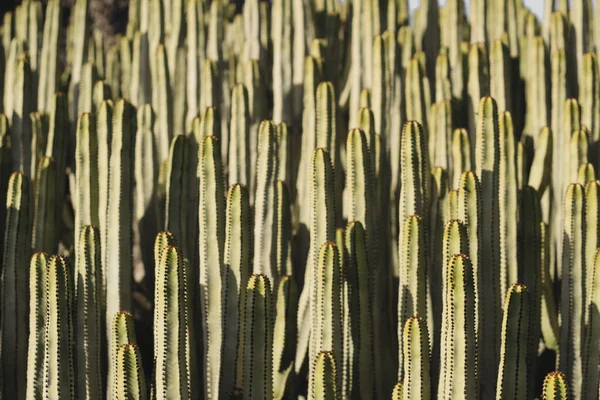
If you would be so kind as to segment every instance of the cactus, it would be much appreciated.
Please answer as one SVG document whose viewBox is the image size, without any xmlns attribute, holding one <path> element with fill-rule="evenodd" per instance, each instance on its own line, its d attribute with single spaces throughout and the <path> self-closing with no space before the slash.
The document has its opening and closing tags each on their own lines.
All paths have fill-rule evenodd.
<svg viewBox="0 0 600 400">
<path fill-rule="evenodd" d="M 568 389 L 567 380 L 564 374 L 558 371 L 550 373 L 545 377 L 543 387 L 542 400 L 564 400 L 568 399 Z"/>
<path fill-rule="evenodd" d="M 58 177 L 57 176 L 56 163 L 53 158 L 44 157 L 39 161 L 37 185 L 36 183 L 33 227 L 32 238 L 32 247 L 33 251 L 38 252 L 44 251 L 50 253 L 56 252 L 59 209 L 58 204 L 59 195 L 56 191 Z"/>
<path fill-rule="evenodd" d="M 280 279 L 276 297 L 273 342 L 273 395 L 274 399 L 281 399 L 291 392 L 293 386 L 294 374 L 294 361 L 297 329 L 296 324 L 296 316 L 298 300 L 298 291 L 293 276 L 287 275 L 282 275 Z"/>
<path fill-rule="evenodd" d="M 481 272 L 482 293 L 486 293 L 485 299 L 482 303 L 483 311 L 487 319 L 483 321 L 487 334 L 482 335 L 482 376 L 484 385 L 482 395 L 486 396 L 492 389 L 486 383 L 491 383 L 496 372 L 498 357 L 497 353 L 499 308 L 501 296 L 498 292 L 505 284 L 506 279 L 501 268 L 500 250 L 501 248 L 499 200 L 499 182 L 500 146 L 498 120 L 498 107 L 495 100 L 489 96 L 481 99 L 479 110 L 476 149 L 476 166 L 477 174 L 481 181 L 481 207 L 488 211 L 481 213 L 481 222 L 486 228 L 482 230 L 481 243 L 485 251 L 478 267 L 482 269 L 485 265 L 486 271 Z"/>
<path fill-rule="evenodd" d="M 478 390 L 477 377 L 477 340 L 476 335 L 477 317 L 477 309 L 472 266 L 468 256 L 461 254 L 454 254 L 447 263 L 445 274 L 444 293 L 445 304 L 442 331 L 442 337 L 446 340 L 442 347 L 441 363 L 440 382 L 437 395 L 444 399 L 462 398 L 469 399 L 476 399 Z"/>
<path fill-rule="evenodd" d="M 368 398 L 373 397 L 375 392 L 374 369 L 373 326 L 369 323 L 361 323 L 360 321 L 370 321 L 372 305 L 371 299 L 372 295 L 372 276 L 369 271 L 368 266 L 365 235 L 364 229 L 361 223 L 357 221 L 351 221 L 347 226 L 345 236 L 345 247 L 344 266 L 346 283 L 348 290 L 346 306 L 350 309 L 349 316 L 345 322 L 350 327 L 345 330 L 344 346 L 346 352 L 343 359 L 347 362 L 344 366 L 346 376 L 343 388 L 349 391 L 346 395 L 353 397 Z"/>
<path fill-rule="evenodd" d="M 322 351 L 330 351 L 335 364 L 343 365 L 342 348 L 343 344 L 342 329 L 342 304 L 340 255 L 336 245 L 330 242 L 326 242 L 320 248 L 316 267 L 313 271 L 313 280 L 314 284 L 311 296 L 311 328 L 309 350 L 309 362 L 313 363 L 310 374 L 311 378 L 309 382 L 309 393 L 316 391 L 313 372 L 316 365 L 313 360 L 318 359 L 318 354 Z M 339 383 L 337 376 L 334 387 L 339 388 Z"/>
<path fill-rule="evenodd" d="M 276 186 L 275 204 L 276 220 L 275 245 L 276 249 L 275 262 L 277 276 L 289 275 L 293 274 L 291 255 L 291 224 L 290 207 L 289 192 L 286 183 L 278 179 Z"/>
<path fill-rule="evenodd" d="M 393 391 L 392 392 L 392 400 L 403 400 L 403 395 L 404 389 L 403 382 L 398 382 L 394 387 Z"/>
<path fill-rule="evenodd" d="M 192 398 L 197 395 L 194 390 L 193 381 L 196 375 L 195 366 L 190 359 L 194 356 L 189 352 L 193 345 L 194 335 L 192 329 L 192 316 L 188 298 L 192 296 L 187 280 L 189 276 L 188 265 L 184 260 L 180 249 L 170 245 L 162 253 L 156 272 L 154 324 L 155 324 L 154 348 L 161 350 L 155 352 L 155 362 L 156 374 L 154 388 L 157 398 L 178 397 L 184 399 Z"/>
<path fill-rule="evenodd" d="M 528 356 L 528 344 L 530 340 L 529 319 L 531 303 L 530 298 L 530 293 L 525 285 L 515 284 L 509 288 L 504 306 L 504 313 L 501 338 L 500 358 L 496 394 L 496 399 L 515 398 L 523 398 L 527 396 L 528 380 L 527 360 Z"/>
<path fill-rule="evenodd" d="M 225 317 L 223 327 L 224 350 L 222 355 L 225 363 L 229 365 L 236 363 L 235 381 L 231 382 L 231 374 L 223 370 L 221 378 L 221 386 L 226 393 L 232 390 L 233 383 L 240 388 L 243 383 L 243 367 L 244 313 L 242 307 L 245 303 L 245 287 L 251 271 L 250 250 L 251 236 L 249 201 L 249 196 L 246 186 L 237 184 L 230 187 L 227 197 L 226 212 L 226 230 L 225 235 L 223 283 L 226 295 L 223 300 Z"/>
<path fill-rule="evenodd" d="M 299 300 L 298 321 L 299 332 L 295 368 L 297 373 L 304 362 L 308 346 L 311 328 L 310 302 L 316 285 L 315 271 L 318 264 L 318 250 L 323 243 L 335 241 L 335 224 L 333 170 L 328 151 L 319 148 L 314 150 L 312 160 L 311 177 L 310 181 L 311 187 L 310 197 L 314 204 L 310 209 L 310 245 L 304 279 L 305 285 Z"/>
<path fill-rule="evenodd" d="M 427 279 L 425 237 L 424 231 L 425 229 L 424 222 L 420 216 L 409 216 L 404 220 L 402 232 L 403 232 L 402 240 L 399 245 L 401 253 L 399 258 L 400 262 L 400 284 L 398 298 L 398 319 L 399 347 L 403 349 L 399 356 L 399 360 L 401 367 L 399 367 L 399 378 L 403 379 L 408 373 L 404 359 L 406 355 L 406 350 L 403 344 L 405 337 L 403 329 L 409 318 L 416 315 L 425 317 L 427 309 L 426 305 L 427 297 L 425 284 Z"/>
<path fill-rule="evenodd" d="M 44 383 L 43 379 L 45 352 L 44 354 L 45 328 L 48 313 L 47 306 L 47 293 L 48 288 L 46 284 L 48 271 L 48 262 L 49 256 L 45 253 L 35 253 L 31 258 L 29 274 L 29 291 L 30 295 L 29 306 L 30 311 L 29 316 L 29 327 L 30 331 L 28 343 L 27 364 L 27 388 L 26 399 L 42 398 L 44 389 Z"/>
<path fill-rule="evenodd" d="M 59 53 L 58 49 L 59 43 L 60 22 L 62 17 L 62 9 L 58 1 L 54 0 L 48 2 L 46 12 L 43 35 L 43 42 L 41 50 L 39 73 L 38 90 L 37 97 L 38 101 L 37 105 L 39 110 L 47 110 L 50 106 L 57 87 L 59 76 L 58 60 Z"/>
<path fill-rule="evenodd" d="M 315 359 L 314 363 L 312 380 L 313 382 L 313 388 L 308 398 L 316 400 L 333 400 L 338 399 L 337 381 L 337 376 L 336 361 L 332 352 L 326 351 L 321 351 Z"/>
<path fill-rule="evenodd" d="M 79 237 L 76 255 L 76 269 L 74 302 L 76 309 L 74 330 L 77 334 L 77 348 L 75 362 L 77 370 L 77 398 L 98 399 L 103 399 L 102 370 L 104 333 L 105 291 L 103 272 L 101 268 L 100 234 L 97 227 L 85 225 Z"/>
<path fill-rule="evenodd" d="M 250 157 L 251 149 L 248 141 L 248 137 L 250 126 L 250 118 L 248 92 L 245 86 L 240 83 L 233 88 L 231 97 L 232 97 L 229 151 L 229 183 L 232 184 L 238 183 L 246 185 L 250 184 L 250 174 L 251 168 L 248 161 Z"/>
<path fill-rule="evenodd" d="M 203 374 L 205 381 L 205 397 L 210 398 L 219 398 L 219 380 L 221 368 L 222 336 L 221 332 L 222 328 L 221 322 L 222 314 L 221 302 L 223 253 L 225 234 L 225 208 L 223 180 L 218 139 L 212 136 L 203 137 L 200 145 L 198 170 L 199 184 L 199 207 L 198 211 L 199 225 L 199 252 L 200 256 L 199 271 L 199 284 L 196 291 L 200 299 L 202 318 L 202 326 L 204 369 Z"/>
<path fill-rule="evenodd" d="M 98 177 L 99 173 L 98 150 L 99 150 L 98 137 L 96 133 L 96 122 L 91 113 L 82 113 L 78 121 L 76 147 L 75 154 L 77 173 L 75 177 L 77 199 L 76 203 L 77 205 L 75 219 L 75 233 L 81 232 L 81 227 L 86 224 L 99 226 L 99 210 L 98 199 L 100 190 Z"/>
<path fill-rule="evenodd" d="M 13 100 L 13 109 L 6 112 L 12 112 L 12 119 L 11 124 L 13 143 L 12 141 L 13 164 L 13 169 L 24 172 L 27 176 L 31 176 L 31 149 L 30 144 L 32 140 L 32 130 L 31 121 L 29 115 L 32 110 L 32 92 L 33 88 L 31 67 L 28 56 L 24 55 L 20 57 L 14 70 L 15 76 L 12 89 L 14 93 Z"/>
<path fill-rule="evenodd" d="M 106 216 L 106 229 L 115 229 L 120 233 L 116 235 L 110 235 L 106 233 L 105 240 L 101 241 L 106 248 L 104 266 L 106 273 L 107 287 L 106 304 L 107 326 L 111 321 L 113 315 L 118 311 L 131 309 L 132 261 L 132 232 L 133 200 L 132 196 L 133 172 L 133 160 L 136 124 L 135 111 L 132 105 L 124 100 L 119 100 L 115 105 L 112 120 L 113 125 L 108 182 L 108 198 Z"/>
<path fill-rule="evenodd" d="M 275 259 L 276 253 L 274 237 L 276 233 L 276 219 L 275 212 L 276 189 L 275 185 L 278 167 L 276 133 L 274 124 L 270 121 L 263 121 L 259 128 L 256 173 L 256 189 L 254 199 L 254 261 L 254 272 L 266 275 L 269 279 L 274 281 L 278 278 Z"/>
<path fill-rule="evenodd" d="M 88 62 L 83 65 L 80 78 L 77 109 L 77 117 L 82 113 L 90 113 L 93 111 L 94 87 L 99 78 L 98 77 L 98 71 L 96 65 L 92 62 Z"/>
<path fill-rule="evenodd" d="M 249 278 L 246 290 L 246 298 L 244 322 L 245 326 L 244 353 L 244 381 L 243 399 L 259 398 L 267 400 L 273 400 L 273 384 L 272 380 L 273 362 L 272 356 L 273 350 L 273 316 L 271 287 L 268 278 L 262 275 L 253 275 Z"/>
<path fill-rule="evenodd" d="M 28 292 L 29 272 L 26 266 L 30 257 L 30 240 L 31 240 L 29 211 L 30 207 L 30 183 L 26 176 L 21 173 L 13 173 L 10 178 L 6 202 L 6 223 L 5 227 L 2 281 L 2 330 L 1 339 L 3 351 L 2 356 L 2 368 L 3 374 L 2 385 L 4 397 L 22 398 L 26 389 L 27 351 L 28 311 Z M 69 338 L 67 337 L 64 345 L 69 345 Z"/>
<path fill-rule="evenodd" d="M 197 161 L 196 149 L 190 137 L 183 135 L 177 135 L 172 142 L 170 148 L 167 166 L 166 198 L 165 215 L 165 229 L 173 233 L 184 255 L 191 259 L 194 245 L 193 241 L 195 233 L 195 222 L 191 215 L 191 207 L 195 206 L 196 188 L 195 182 L 196 178 L 194 171 Z"/>
<path fill-rule="evenodd" d="M 157 150 L 159 163 L 163 161 L 168 157 L 169 144 L 173 135 L 173 104 L 166 51 L 163 45 L 159 45 L 156 49 L 154 57 L 154 65 L 152 79 L 156 84 L 155 90 L 152 90 L 152 100 L 153 108 L 157 115 L 157 119 L 154 132 L 155 136 L 155 145 Z"/>
<path fill-rule="evenodd" d="M 75 399 L 74 389 L 75 385 L 72 347 L 73 339 L 73 323 L 72 319 L 73 299 L 71 268 L 66 258 L 59 256 L 53 256 L 48 260 L 47 283 L 47 314 L 45 328 L 44 351 L 44 366 L 43 381 L 45 381 L 43 398 L 50 399 Z"/>
<path fill-rule="evenodd" d="M 585 236 L 584 221 L 585 199 L 583 186 L 576 184 L 570 184 L 565 195 L 564 208 L 563 268 L 562 275 L 561 306 L 560 358 L 559 363 L 560 369 L 567 372 L 568 382 L 574 395 L 582 383 L 582 363 L 581 342 L 583 338 L 582 320 L 584 311 L 584 297 L 585 279 L 584 275 L 585 259 Z"/>
<path fill-rule="evenodd" d="M 549 228 L 547 224 L 541 222 L 542 256 L 542 266 L 540 279 L 541 301 L 541 332 L 544 342 L 547 347 L 556 351 L 558 348 L 558 339 L 560 328 L 559 328 L 557 307 L 555 301 L 552 278 L 550 272 L 550 246 L 551 238 Z"/>
<path fill-rule="evenodd" d="M 529 334 L 526 349 L 526 376 L 536 376 L 536 360 L 541 329 L 540 324 L 540 312 L 542 291 L 541 284 L 543 263 L 542 256 L 543 249 L 542 236 L 542 215 L 540 198 L 537 191 L 528 185 L 521 192 L 520 232 L 521 242 L 521 252 L 519 256 L 519 268 L 518 281 L 527 285 L 529 301 L 529 313 L 527 317 Z M 527 384 L 527 397 L 533 397 L 535 390 L 531 378 Z"/>
<path fill-rule="evenodd" d="M 582 398 L 587 399 L 592 399 L 597 395 L 598 385 L 598 377 L 597 368 L 600 358 L 600 350 L 597 345 L 600 334 L 599 318 L 600 302 L 600 251 L 597 250 L 592 263 L 587 265 L 589 273 L 586 286 L 589 291 L 585 307 L 585 334 L 582 346 L 583 360 L 583 377 Z"/>
<path fill-rule="evenodd" d="M 109 366 L 108 371 L 108 377 L 107 392 L 112 394 L 112 398 L 114 399 L 118 398 L 118 387 L 119 381 L 118 368 L 118 354 L 120 347 L 126 344 L 133 344 L 137 343 L 134 327 L 133 315 L 127 311 L 121 311 L 116 314 L 111 322 L 107 327 L 107 331 L 111 332 L 110 337 L 111 337 L 109 353 L 112 353 L 112 362 Z"/>
<path fill-rule="evenodd" d="M 121 345 L 118 350 L 117 357 L 117 374 L 118 380 L 115 399 L 119 400 L 142 400 L 147 398 L 145 377 L 138 345 L 130 343 Z"/>
<path fill-rule="evenodd" d="M 404 364 L 404 368 L 405 372 L 403 397 L 408 399 L 414 397 L 426 400 L 431 398 L 430 375 L 430 353 L 428 332 L 426 322 L 420 317 L 411 317 L 406 322 L 403 331 L 404 338 L 403 342 Z"/>
</svg>

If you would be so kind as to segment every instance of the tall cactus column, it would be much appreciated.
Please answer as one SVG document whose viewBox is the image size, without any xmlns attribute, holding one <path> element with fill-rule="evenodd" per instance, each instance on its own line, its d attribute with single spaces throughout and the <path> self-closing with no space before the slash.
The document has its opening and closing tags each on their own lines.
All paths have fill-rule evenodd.
<svg viewBox="0 0 600 400">
<path fill-rule="evenodd" d="M 136 116 L 134 107 L 125 100 L 119 100 L 115 105 L 112 121 L 112 133 L 111 152 L 108 181 L 108 204 L 106 216 L 106 229 L 117 233 L 107 234 L 104 242 L 106 259 L 103 265 L 106 271 L 107 303 L 106 307 L 107 327 L 111 325 L 113 315 L 122 310 L 131 310 L 132 304 L 131 296 L 133 267 L 132 251 L 133 243 L 132 227 L 133 221 L 133 193 L 134 149 L 136 126 Z M 110 329 L 107 334 L 110 342 L 111 334 Z"/>
<path fill-rule="evenodd" d="M 2 330 L 1 337 L 2 357 L 2 389 L 5 398 L 24 399 L 26 389 L 27 351 L 29 275 L 27 267 L 30 255 L 30 186 L 30 181 L 26 176 L 20 173 L 13 173 L 10 178 L 6 203 L 6 230 L 4 236 L 4 246 L 2 280 Z"/>
<path fill-rule="evenodd" d="M 200 301 L 202 315 L 201 324 L 204 342 L 202 363 L 204 367 L 205 395 L 207 399 L 219 399 L 219 378 L 221 369 L 222 339 L 222 306 L 221 302 L 222 278 L 221 274 L 225 234 L 225 212 L 224 185 L 222 172 L 219 142 L 213 135 L 203 138 L 200 145 L 198 170 L 199 186 L 199 207 L 198 211 L 199 225 L 199 249 L 200 253 L 199 274 L 199 289 L 198 294 Z"/>
<path fill-rule="evenodd" d="M 484 397 L 492 396 L 494 391 L 493 384 L 496 373 L 498 358 L 499 332 L 498 323 L 500 316 L 500 302 L 501 296 L 499 292 L 502 280 L 500 268 L 500 249 L 501 245 L 499 207 L 499 176 L 500 144 L 498 118 L 498 107 L 495 100 L 490 97 L 483 97 L 480 102 L 478 120 L 476 140 L 476 165 L 477 174 L 481 180 L 482 208 L 482 251 L 483 258 L 478 267 L 486 269 L 481 271 L 482 280 L 481 285 L 483 297 L 482 305 L 484 318 L 482 322 L 484 327 L 482 342 L 482 393 Z"/>
</svg>

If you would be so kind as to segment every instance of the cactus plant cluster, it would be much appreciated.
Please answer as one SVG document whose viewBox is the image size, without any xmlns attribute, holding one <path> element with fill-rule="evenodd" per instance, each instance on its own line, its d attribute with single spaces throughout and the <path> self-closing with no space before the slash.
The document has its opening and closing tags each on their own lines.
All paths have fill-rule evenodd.
<svg viewBox="0 0 600 400">
<path fill-rule="evenodd" d="M 598 400 L 600 388 L 600 180 L 595 180 L 600 164 L 600 6 L 594 19 L 591 0 L 548 1 L 541 20 L 517 0 L 470 0 L 468 15 L 465 0 L 423 1 L 411 17 L 406 0 L 246 0 L 241 8 L 228 0 L 129 0 L 127 31 L 110 39 L 92 27 L 89 0 L 79 0 L 67 11 L 59 0 L 25 0 L 2 20 L 0 51 L 0 196 L 1 268 L 0 291 L 0 399 L 181 399 L 308 400 L 379 399 L 553 399 Z"/>
</svg>

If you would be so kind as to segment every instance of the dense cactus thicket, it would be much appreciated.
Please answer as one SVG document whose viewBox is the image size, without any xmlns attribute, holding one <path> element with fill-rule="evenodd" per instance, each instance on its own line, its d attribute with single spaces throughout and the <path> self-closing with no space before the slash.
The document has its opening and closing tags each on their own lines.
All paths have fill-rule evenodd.
<svg viewBox="0 0 600 400">
<path fill-rule="evenodd" d="M 70 399 L 414 400 L 600 399 L 600 169 L 600 6 L 594 19 L 591 0 L 548 0 L 542 21 L 519 0 L 470 0 L 468 15 L 465 0 L 423 1 L 411 17 L 405 0 L 248 0 L 242 6 L 231 0 L 129 0 L 126 33 L 110 39 L 93 25 L 94 0 L 78 0 L 68 10 L 57 0 L 26 0 L 1 20 L 0 61 L 0 197 L 1 267 L 0 294 L 0 398 L 5 400 Z"/>
</svg>

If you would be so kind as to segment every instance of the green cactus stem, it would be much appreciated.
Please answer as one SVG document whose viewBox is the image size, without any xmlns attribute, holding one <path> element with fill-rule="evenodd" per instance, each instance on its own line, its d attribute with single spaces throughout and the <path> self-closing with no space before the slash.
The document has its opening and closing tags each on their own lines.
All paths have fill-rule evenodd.
<svg viewBox="0 0 600 400">
<path fill-rule="evenodd" d="M 404 370 L 405 372 L 403 397 L 409 399 L 416 398 L 426 400 L 431 399 L 430 374 L 430 352 L 428 332 L 426 321 L 420 317 L 411 317 L 406 322 L 403 331 L 404 338 L 403 342 L 404 362 Z"/>
<path fill-rule="evenodd" d="M 581 345 L 583 338 L 583 329 L 585 281 L 584 269 L 585 265 L 585 239 L 586 235 L 584 218 L 585 202 L 584 188 L 577 184 L 570 184 L 565 195 L 564 206 L 563 260 L 562 267 L 561 314 L 560 351 L 559 366 L 561 370 L 567 372 L 568 381 L 573 394 L 578 393 L 582 385 L 582 360 Z"/>
<path fill-rule="evenodd" d="M 49 256 L 45 253 L 36 253 L 31 257 L 29 279 L 29 291 L 30 295 L 29 304 L 29 334 L 27 360 L 27 389 L 26 398 L 31 399 L 38 399 L 42 398 L 44 389 L 44 383 L 43 379 L 45 354 L 44 349 L 45 334 L 46 330 L 45 327 L 48 313 L 47 308 L 47 286 L 48 262 Z"/>
<path fill-rule="evenodd" d="M 296 317 L 298 301 L 298 290 L 293 276 L 287 275 L 281 275 L 277 292 L 273 340 L 273 396 L 275 400 L 284 398 L 291 393 L 295 378 L 294 371 L 294 361 L 296 342 L 297 329 L 296 324 Z"/>
<path fill-rule="evenodd" d="M 15 172 L 10 176 L 6 201 L 6 226 L 5 224 L 2 281 L 1 289 L 2 293 L 2 331 L 1 336 L 2 350 L 2 385 L 4 397 L 19 399 L 24 397 L 26 389 L 28 316 L 29 274 L 27 266 L 30 259 L 31 224 L 29 216 L 30 211 L 30 182 L 24 174 Z"/>
<path fill-rule="evenodd" d="M 118 378 L 115 400 L 143 400 L 148 398 L 147 394 L 145 377 L 139 347 L 135 344 L 128 343 L 120 346 L 117 355 L 117 380 Z"/>
<path fill-rule="evenodd" d="M 246 301 L 244 322 L 245 326 L 244 355 L 244 382 L 243 399 L 258 399 L 273 400 L 273 384 L 272 380 L 273 362 L 272 354 L 273 350 L 273 323 L 272 296 L 270 283 L 267 277 L 262 275 L 252 275 L 249 279 L 246 290 Z"/>
<path fill-rule="evenodd" d="M 587 400 L 595 398 L 600 390 L 598 383 L 599 379 L 598 374 L 598 366 L 600 362 L 600 350 L 597 345 L 600 338 L 600 250 L 597 250 L 592 264 L 588 265 L 588 270 L 589 274 L 587 282 L 589 293 L 586 299 L 585 320 L 585 337 L 582 345 L 583 361 L 583 377 L 582 398 Z"/>
<path fill-rule="evenodd" d="M 525 285 L 515 284 L 510 287 L 505 299 L 500 351 L 501 355 L 497 382 L 496 399 L 526 398 L 529 378 L 527 369 L 528 347 L 530 331 L 529 327 L 530 305 L 530 293 Z"/>
<path fill-rule="evenodd" d="M 203 357 L 202 364 L 204 368 L 205 396 L 209 399 L 219 399 L 219 378 L 221 373 L 222 333 L 222 310 L 221 306 L 222 292 L 222 268 L 225 232 L 225 211 L 224 186 L 220 154 L 219 140 L 213 136 L 208 136 L 203 138 L 200 145 L 198 170 L 199 186 L 198 208 L 199 228 L 199 252 L 200 256 L 199 271 L 199 284 L 196 291 L 200 300 L 202 316 Z"/>
<path fill-rule="evenodd" d="M 309 360 L 313 364 L 311 370 L 311 380 L 309 380 L 309 393 L 314 393 L 315 388 L 313 378 L 314 361 L 320 351 L 330 351 L 338 364 L 343 365 L 342 309 L 341 274 L 340 255 L 336 245 L 331 242 L 326 242 L 320 247 L 317 265 L 313 272 L 313 279 L 314 285 L 311 295 L 311 329 L 309 351 Z M 341 380 L 335 383 L 338 387 Z"/>
<path fill-rule="evenodd" d="M 225 235 L 223 283 L 224 288 L 223 311 L 225 315 L 223 319 L 223 362 L 227 365 L 236 365 L 236 371 L 235 376 L 224 368 L 221 373 L 221 391 L 225 393 L 231 392 L 234 385 L 240 388 L 243 384 L 243 363 L 244 349 L 243 345 L 244 335 L 244 317 L 243 306 L 245 302 L 245 289 L 251 270 L 251 262 L 250 258 L 251 248 L 251 218 L 249 202 L 249 195 L 246 187 L 240 184 L 236 184 L 230 187 L 227 197 L 226 212 L 226 230 Z"/>
<path fill-rule="evenodd" d="M 549 373 L 545 378 L 543 385 L 542 400 L 566 400 L 569 398 L 568 393 L 568 386 L 566 376 L 562 372 L 557 371 Z"/>
<path fill-rule="evenodd" d="M 311 392 L 309 398 L 313 400 L 334 400 L 338 399 L 336 361 L 333 353 L 329 351 L 321 351 L 315 359 L 314 363 L 312 380 L 313 382 L 313 387 Z"/>
<path fill-rule="evenodd" d="M 76 253 L 75 302 L 75 327 L 77 348 L 76 349 L 75 363 L 77 370 L 77 398 L 102 399 L 103 388 L 102 377 L 103 352 L 105 317 L 105 287 L 101 266 L 100 233 L 97 227 L 86 225 L 82 228 Z"/>
<path fill-rule="evenodd" d="M 438 388 L 438 397 L 444 399 L 476 399 L 478 395 L 477 364 L 477 340 L 476 335 L 477 317 L 477 309 L 472 266 L 468 256 L 461 254 L 454 254 L 448 261 L 445 273 L 444 292 L 444 306 L 442 331 L 441 335 L 443 339 L 441 361 L 442 368 Z"/>
<path fill-rule="evenodd" d="M 73 323 L 72 319 L 73 303 L 73 297 L 71 267 L 66 258 L 59 256 L 51 256 L 48 262 L 47 289 L 47 315 L 45 329 L 44 351 L 45 355 L 43 381 L 45 381 L 43 398 L 56 400 L 63 399 L 74 399 L 75 377 L 74 373 L 72 344 L 73 340 Z"/>
<path fill-rule="evenodd" d="M 162 254 L 156 270 L 154 324 L 154 340 L 156 376 L 154 385 L 157 398 L 168 398 L 175 397 L 183 399 L 191 398 L 200 395 L 192 391 L 192 380 L 197 375 L 194 366 L 189 360 L 196 355 L 189 354 L 189 350 L 194 346 L 189 342 L 195 339 L 191 331 L 192 327 L 192 312 L 188 307 L 191 294 L 188 288 L 187 278 L 189 277 L 188 265 L 184 260 L 181 250 L 173 245 L 165 249 Z"/>
</svg>

